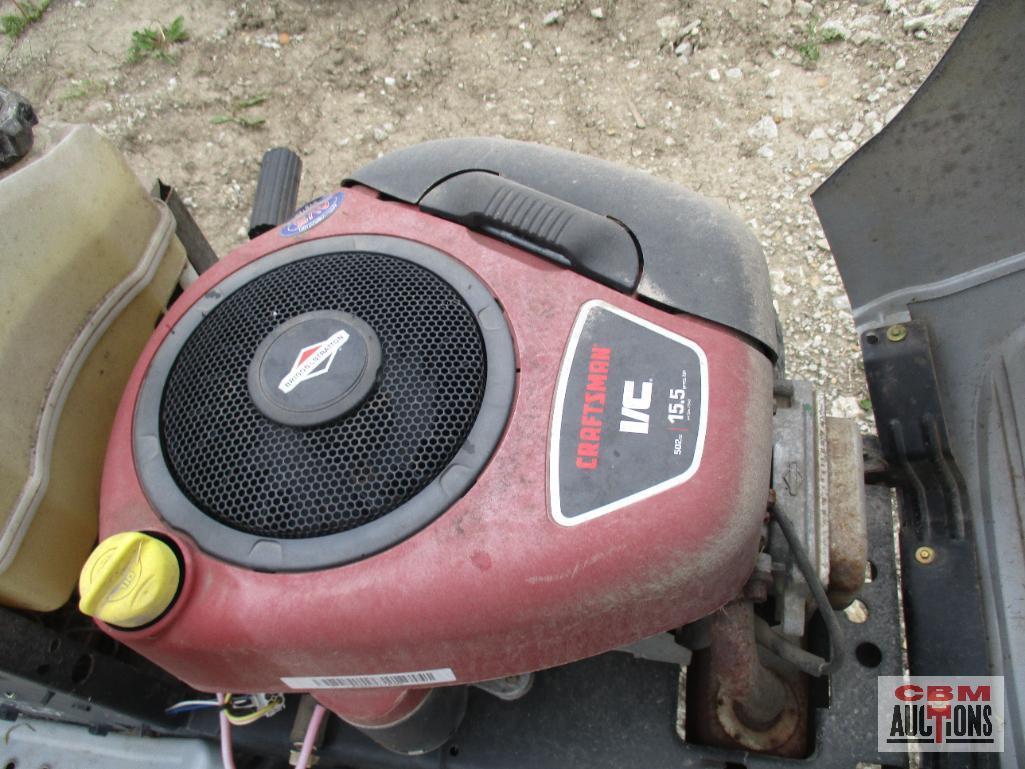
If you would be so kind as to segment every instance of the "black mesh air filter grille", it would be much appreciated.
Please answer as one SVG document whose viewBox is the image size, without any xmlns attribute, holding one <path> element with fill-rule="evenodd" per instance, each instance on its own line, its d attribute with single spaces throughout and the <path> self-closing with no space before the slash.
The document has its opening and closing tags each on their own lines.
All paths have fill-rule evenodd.
<svg viewBox="0 0 1025 769">
<path fill-rule="evenodd" d="M 466 438 L 480 410 L 487 369 L 485 346 L 473 314 L 450 284 L 427 269 L 406 260 L 375 253 L 345 252 L 311 257 L 292 262 L 259 276 L 223 300 L 187 339 L 168 376 L 160 408 L 160 433 L 167 465 L 179 487 L 204 514 L 243 532 L 281 539 L 317 537 L 353 529 L 387 514 L 421 491 L 447 466 Z M 319 310 L 341 310 L 362 319 L 375 330 L 384 353 L 379 385 L 356 411 L 329 425 L 305 429 L 285 427 L 266 419 L 251 402 L 247 387 L 247 371 L 257 346 L 274 328 L 297 315 Z"/>
</svg>

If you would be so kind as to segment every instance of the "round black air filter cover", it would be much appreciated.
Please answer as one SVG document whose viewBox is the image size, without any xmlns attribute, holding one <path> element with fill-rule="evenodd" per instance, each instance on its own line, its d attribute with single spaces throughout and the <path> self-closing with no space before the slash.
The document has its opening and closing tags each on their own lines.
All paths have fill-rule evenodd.
<svg viewBox="0 0 1025 769">
<path fill-rule="evenodd" d="M 319 568 L 355 560 L 401 541 L 447 509 L 468 488 L 492 453 L 509 414 L 515 374 L 511 338 L 500 308 L 484 285 L 455 259 L 418 243 L 388 237 L 339 237 L 297 245 L 258 259 L 226 278 L 185 313 L 156 353 L 141 390 L 135 425 L 136 459 L 145 490 L 158 513 L 172 525 L 189 533 L 201 548 L 230 561 L 261 569 L 292 570 Z"/>
</svg>

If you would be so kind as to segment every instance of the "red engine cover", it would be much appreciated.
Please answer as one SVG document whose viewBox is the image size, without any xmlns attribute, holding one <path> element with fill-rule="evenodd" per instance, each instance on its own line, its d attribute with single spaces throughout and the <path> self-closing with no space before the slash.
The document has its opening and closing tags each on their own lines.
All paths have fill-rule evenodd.
<svg viewBox="0 0 1025 769">
<path fill-rule="evenodd" d="M 555 666 L 612 649 L 699 618 L 730 601 L 751 572 L 769 490 L 772 366 L 766 356 L 738 333 L 701 319 L 662 311 L 545 260 L 358 187 L 346 190 L 340 208 L 315 227 L 291 239 L 275 230 L 237 249 L 198 279 L 163 318 L 131 377 L 114 426 L 102 483 L 101 536 L 134 529 L 161 532 L 176 542 L 184 558 L 184 585 L 169 613 L 148 628 L 130 632 L 106 626 L 106 632 L 200 690 L 247 692 L 311 690 L 319 699 L 359 723 L 378 723 L 404 701 L 417 701 L 416 685 L 486 680 Z M 268 573 L 241 568 L 204 553 L 187 534 L 169 527 L 151 506 L 137 476 L 131 430 L 140 386 L 156 350 L 191 304 L 240 267 L 288 245 L 342 234 L 386 235 L 420 242 L 448 254 L 472 270 L 500 301 L 513 336 L 518 372 L 512 411 L 498 446 L 477 481 L 458 502 L 419 532 L 387 550 L 347 565 L 308 572 Z M 588 307 L 656 333 L 701 362 L 688 402 L 684 381 L 675 401 L 653 402 L 643 380 L 589 402 L 587 369 L 598 376 L 592 391 L 600 391 L 601 376 L 616 366 L 617 355 L 584 327 Z M 586 472 L 615 461 L 611 432 L 647 430 L 678 430 L 678 450 L 695 454 L 685 473 L 618 502 L 586 510 L 588 498 L 610 493 L 588 485 Z M 553 474 L 554 455 L 582 478 L 583 502 L 567 504 L 565 486 Z M 573 345 L 585 359 L 583 372 L 563 367 Z M 558 408 L 573 431 L 560 434 Z M 359 690 L 368 683 L 401 688 Z"/>
</svg>

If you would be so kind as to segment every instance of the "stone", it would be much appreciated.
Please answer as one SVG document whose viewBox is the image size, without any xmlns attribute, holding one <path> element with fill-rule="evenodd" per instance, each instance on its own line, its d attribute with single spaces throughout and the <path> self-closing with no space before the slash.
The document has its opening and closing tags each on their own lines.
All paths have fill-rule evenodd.
<svg viewBox="0 0 1025 769">
<path fill-rule="evenodd" d="M 820 26 L 819 30 L 822 35 L 827 41 L 831 39 L 847 40 L 851 34 L 848 28 L 838 20 L 830 19 L 825 22 Z"/>
<path fill-rule="evenodd" d="M 749 128 L 747 133 L 750 137 L 759 141 L 767 142 L 776 140 L 778 136 L 778 128 L 773 118 L 769 115 L 765 115 Z"/>
<path fill-rule="evenodd" d="M 935 25 L 937 21 L 935 14 L 926 14 L 921 16 L 911 17 L 904 20 L 903 27 L 904 31 L 915 32 L 924 30 L 926 31 Z"/>
<path fill-rule="evenodd" d="M 881 34 L 877 32 L 868 30 L 858 30 L 852 35 L 851 40 L 853 44 L 860 47 L 866 43 L 879 43 L 883 41 L 883 38 Z"/>
<path fill-rule="evenodd" d="M 674 42 L 678 37 L 681 26 L 681 22 L 678 16 L 667 15 L 656 20 L 656 26 L 660 33 L 662 39 Z"/>
<path fill-rule="evenodd" d="M 830 146 L 828 142 L 824 141 L 816 141 L 811 145 L 810 154 L 812 158 L 818 161 L 827 161 L 830 157 Z"/>
<path fill-rule="evenodd" d="M 845 158 L 857 149 L 857 145 L 853 141 L 847 140 L 838 142 L 831 148 L 830 153 L 832 157 L 839 160 Z"/>
<path fill-rule="evenodd" d="M 688 35 L 697 35 L 701 24 L 701 19 L 695 19 L 690 22 L 680 29 L 679 34 L 681 38 Z"/>
<path fill-rule="evenodd" d="M 961 7 L 952 9 L 943 15 L 940 22 L 941 25 L 949 29 L 956 30 L 960 28 L 968 17 L 972 14 L 973 8 L 969 7 Z"/>
</svg>

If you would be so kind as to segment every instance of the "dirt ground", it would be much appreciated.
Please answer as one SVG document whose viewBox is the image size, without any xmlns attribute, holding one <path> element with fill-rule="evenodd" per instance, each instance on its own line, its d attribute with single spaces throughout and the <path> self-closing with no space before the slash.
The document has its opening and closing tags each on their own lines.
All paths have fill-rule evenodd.
<svg viewBox="0 0 1025 769">
<path fill-rule="evenodd" d="M 349 172 L 387 151 L 424 140 L 459 135 L 493 135 L 550 144 L 637 167 L 724 201 L 754 229 L 765 249 L 785 333 L 791 374 L 824 386 L 834 413 L 862 417 L 867 395 L 847 301 L 809 198 L 811 191 L 906 102 L 941 56 L 971 8 L 953 0 L 834 2 L 778 0 L 643 2 L 635 0 L 444 2 L 309 1 L 229 2 L 222 0 L 57 0 L 16 42 L 4 38 L 1 82 L 29 97 L 44 120 L 93 123 L 115 141 L 143 179 L 159 177 L 178 188 L 219 254 L 243 240 L 261 154 L 271 146 L 288 145 L 304 157 L 303 200 L 329 191 Z M 168 47 L 173 61 L 148 57 L 134 64 L 126 61 L 133 30 L 170 24 L 180 14 L 190 39 Z M 13 12 L 13 2 L 2 1 L 3 13 Z"/>
</svg>

